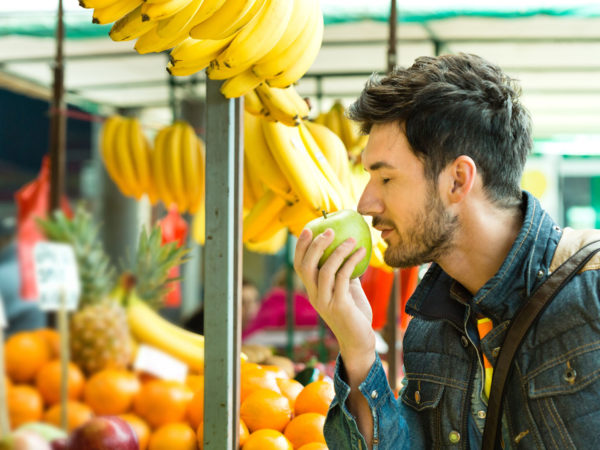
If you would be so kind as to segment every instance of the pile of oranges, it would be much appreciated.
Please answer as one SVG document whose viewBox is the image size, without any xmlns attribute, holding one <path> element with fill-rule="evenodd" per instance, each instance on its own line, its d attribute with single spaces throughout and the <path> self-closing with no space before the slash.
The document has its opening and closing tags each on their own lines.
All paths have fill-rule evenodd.
<svg viewBox="0 0 600 450">
<path fill-rule="evenodd" d="M 123 369 L 106 369 L 86 377 L 75 364 L 69 363 L 67 376 L 68 382 L 67 423 L 70 431 L 96 415 L 118 415 L 127 421 L 138 435 L 140 450 L 196 450 L 203 448 L 204 378 L 202 374 L 190 374 L 185 382 L 165 380 Z M 333 385 L 327 380 L 316 381 L 306 386 L 291 378 L 279 367 L 244 362 L 241 367 L 240 448 L 244 450 L 327 450 L 323 434 L 323 426 L 329 405 L 334 396 Z M 61 367 L 59 357 L 59 336 L 53 329 L 14 333 L 4 344 L 5 354 L 7 395 L 10 420 L 13 429 L 26 422 L 41 421 L 60 426 L 61 409 L 60 398 Z"/>
</svg>

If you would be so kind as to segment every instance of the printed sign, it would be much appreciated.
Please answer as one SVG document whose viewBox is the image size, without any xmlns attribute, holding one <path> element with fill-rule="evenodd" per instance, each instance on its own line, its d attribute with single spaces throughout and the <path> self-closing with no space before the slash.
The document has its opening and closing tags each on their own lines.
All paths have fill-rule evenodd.
<svg viewBox="0 0 600 450">
<path fill-rule="evenodd" d="M 59 310 L 61 302 L 61 297 L 64 296 L 65 305 L 67 310 L 76 310 L 78 303 L 81 289 L 74 252 L 71 245 L 46 242 L 40 242 L 35 245 L 34 252 L 35 272 L 39 293 L 39 305 L 42 310 Z"/>
</svg>

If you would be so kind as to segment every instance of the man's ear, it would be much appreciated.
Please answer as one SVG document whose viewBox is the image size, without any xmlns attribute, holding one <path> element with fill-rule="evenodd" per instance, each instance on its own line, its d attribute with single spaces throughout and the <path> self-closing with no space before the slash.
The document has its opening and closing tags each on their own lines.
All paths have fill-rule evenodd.
<svg viewBox="0 0 600 450">
<path fill-rule="evenodd" d="M 461 202 L 474 186 L 477 173 L 477 168 L 475 163 L 469 156 L 461 155 L 448 165 L 445 171 L 445 193 L 450 203 L 457 203 Z"/>
</svg>

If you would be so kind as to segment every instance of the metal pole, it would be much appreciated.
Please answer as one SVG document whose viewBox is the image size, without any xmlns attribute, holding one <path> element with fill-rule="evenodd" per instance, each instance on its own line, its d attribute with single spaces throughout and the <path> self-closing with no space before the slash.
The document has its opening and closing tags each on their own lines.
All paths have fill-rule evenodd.
<svg viewBox="0 0 600 450">
<path fill-rule="evenodd" d="M 389 74 L 397 64 L 397 32 L 396 34 L 397 26 L 397 9 L 396 0 L 391 0 L 391 4 L 389 22 L 389 36 L 387 58 L 387 70 Z"/>
<path fill-rule="evenodd" d="M 286 242 L 285 253 L 286 281 L 286 318 L 287 340 L 286 353 L 289 358 L 293 360 L 294 358 L 294 341 L 295 319 L 295 302 L 293 256 L 293 249 L 294 241 L 291 234 L 288 232 L 288 237 Z"/>
<path fill-rule="evenodd" d="M 63 10 L 63 1 L 59 0 L 58 5 L 56 39 L 56 54 L 53 69 L 54 78 L 53 83 L 53 98 L 50 113 L 50 192 L 49 206 L 51 212 L 60 207 L 60 200 L 64 192 L 65 162 L 66 121 L 64 97 L 64 74 L 63 51 L 64 33 Z"/>
<path fill-rule="evenodd" d="M 240 99 L 225 99 L 218 90 L 223 82 L 207 80 L 207 98 L 206 167 L 206 228 L 204 293 L 205 363 L 204 450 L 233 450 L 238 448 L 239 432 L 239 386 L 241 333 L 240 318 L 242 255 L 241 232 L 243 148 L 242 119 L 243 106 Z"/>
</svg>

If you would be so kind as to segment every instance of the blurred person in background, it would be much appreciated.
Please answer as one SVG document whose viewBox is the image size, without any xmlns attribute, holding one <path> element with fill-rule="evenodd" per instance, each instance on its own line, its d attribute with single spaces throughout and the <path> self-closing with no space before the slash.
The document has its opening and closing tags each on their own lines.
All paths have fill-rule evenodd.
<svg viewBox="0 0 600 450">
<path fill-rule="evenodd" d="M 361 159 L 370 177 L 357 206 L 359 213 L 373 217 L 373 224 L 388 244 L 384 259 L 389 266 L 403 268 L 433 262 L 405 308 L 412 317 L 403 340 L 405 377 L 399 399 L 394 398 L 375 348 L 375 336 L 371 326 L 372 313 L 359 281 L 349 277 L 366 252 L 361 248 L 350 256 L 356 243 L 352 237 L 339 246 L 319 270 L 318 261 L 335 236 L 331 229 L 315 237 L 305 228 L 297 241 L 294 265 L 307 290 L 311 302 L 335 335 L 340 347 L 334 382 L 336 394 L 328 412 L 324 433 L 330 449 L 371 448 L 384 449 L 481 448 L 492 375 L 508 327 L 519 309 L 552 272 L 581 246 L 600 237 L 598 230 L 576 231 L 559 227 L 532 194 L 521 190 L 521 175 L 533 145 L 530 115 L 519 101 L 520 86 L 497 66 L 475 55 L 460 54 L 418 58 L 409 69 L 398 68 L 386 76 L 372 76 L 348 113 L 370 137 Z M 600 435 L 600 259 L 599 253 L 561 289 L 521 343 L 506 384 L 500 436 L 495 448 L 593 448 Z"/>
<path fill-rule="evenodd" d="M 20 296 L 20 272 L 17 254 L 16 229 L 16 220 L 12 217 L 0 218 L 0 296 L 2 300 L 6 318 L 8 322 L 8 326 L 5 332 L 7 337 L 18 331 L 41 328 L 46 325 L 46 314 L 39 309 L 37 302 L 31 301 L 24 301 Z"/>
</svg>

